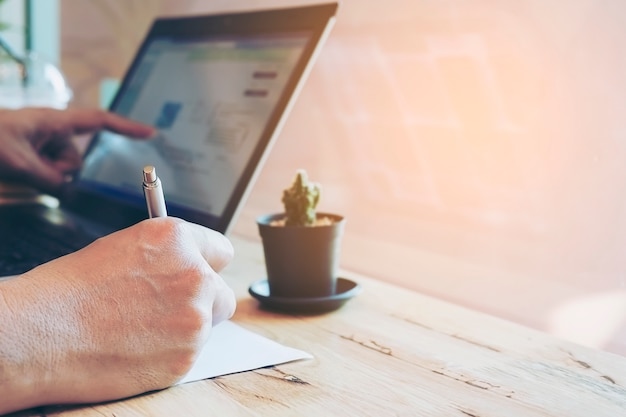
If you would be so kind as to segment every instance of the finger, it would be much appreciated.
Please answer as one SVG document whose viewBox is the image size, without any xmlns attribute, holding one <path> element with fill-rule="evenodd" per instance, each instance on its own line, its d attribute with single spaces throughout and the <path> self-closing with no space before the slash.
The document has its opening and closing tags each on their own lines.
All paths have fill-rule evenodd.
<svg viewBox="0 0 626 417">
<path fill-rule="evenodd" d="M 108 130 L 112 132 L 135 138 L 149 138 L 156 135 L 156 128 L 124 117 L 108 111 L 97 109 L 68 109 L 61 114 L 64 123 L 73 127 L 74 133 L 78 134 L 91 133 L 100 130 Z"/>
<path fill-rule="evenodd" d="M 184 222 L 202 256 L 207 262 L 214 272 L 219 272 L 234 258 L 234 249 L 231 242 L 222 234 L 211 229 L 189 222 Z M 232 317 L 236 309 L 236 298 L 233 291 L 219 275 L 215 275 L 213 281 L 214 297 L 212 305 L 212 326 Z"/>
<path fill-rule="evenodd" d="M 215 326 L 221 322 L 229 319 L 234 315 L 236 308 L 236 298 L 232 289 L 221 278 L 213 281 L 215 284 L 215 297 L 212 308 L 212 325 Z"/>
<path fill-rule="evenodd" d="M 53 194 L 56 193 L 65 182 L 65 173 L 59 170 L 42 160 L 37 158 L 32 160 L 32 162 L 28 171 L 24 173 L 23 183 L 24 182 L 44 192 Z"/>
<path fill-rule="evenodd" d="M 214 271 L 219 272 L 234 258 L 234 249 L 231 242 L 222 234 L 211 229 L 192 223 L 187 223 L 188 229 L 191 233 L 195 242 L 203 257 L 209 264 Z"/>
</svg>

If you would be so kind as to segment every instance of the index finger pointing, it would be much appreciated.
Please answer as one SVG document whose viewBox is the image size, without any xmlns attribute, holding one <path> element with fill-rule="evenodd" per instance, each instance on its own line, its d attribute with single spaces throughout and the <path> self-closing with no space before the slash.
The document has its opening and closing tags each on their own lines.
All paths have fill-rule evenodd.
<svg viewBox="0 0 626 417">
<path fill-rule="evenodd" d="M 155 128 L 146 124 L 131 120 L 122 116 L 108 111 L 97 109 L 68 109 L 60 115 L 66 119 L 67 123 L 72 126 L 75 134 L 91 133 L 100 130 L 108 130 L 115 133 L 137 138 L 148 138 L 153 136 L 157 133 Z"/>
</svg>

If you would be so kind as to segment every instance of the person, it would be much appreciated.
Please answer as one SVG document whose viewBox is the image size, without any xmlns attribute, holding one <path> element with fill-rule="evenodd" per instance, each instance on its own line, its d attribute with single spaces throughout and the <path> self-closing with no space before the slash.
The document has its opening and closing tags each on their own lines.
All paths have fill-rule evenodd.
<svg viewBox="0 0 626 417">
<path fill-rule="evenodd" d="M 233 258 L 233 247 L 227 238 L 217 232 L 177 218 L 165 217 L 146 220 L 97 240 L 83 249 L 44 264 L 16 277 L 0 281 L 0 414 L 42 405 L 98 402 L 117 399 L 168 387 L 176 383 L 190 368 L 210 333 L 212 326 L 231 317 L 236 309 L 235 295 L 218 274 Z M 0 111 L 0 179 L 20 182 L 53 194 L 63 186 L 66 176 L 80 169 L 80 153 L 73 140 L 74 135 L 91 133 L 103 129 L 138 138 L 148 138 L 155 133 L 152 128 L 103 110 L 29 108 Z"/>
</svg>

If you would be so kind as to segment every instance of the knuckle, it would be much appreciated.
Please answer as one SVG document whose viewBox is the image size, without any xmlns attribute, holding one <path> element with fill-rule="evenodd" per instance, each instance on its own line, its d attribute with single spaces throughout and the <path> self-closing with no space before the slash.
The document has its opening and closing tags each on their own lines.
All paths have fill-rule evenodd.
<svg viewBox="0 0 626 417">
<path fill-rule="evenodd" d="M 210 270 L 208 266 L 204 263 L 200 262 L 191 262 L 185 266 L 181 272 L 186 282 L 190 288 L 194 293 L 194 295 L 198 295 L 204 285 L 205 282 L 210 274 Z"/>
<path fill-rule="evenodd" d="M 176 359 L 172 361 L 172 372 L 176 375 L 183 375 L 190 369 L 194 362 L 210 332 L 210 326 L 211 320 L 204 309 L 199 307 L 195 307 L 187 310 L 178 320 L 177 327 L 179 329 L 180 347 L 176 356 Z"/>
<path fill-rule="evenodd" d="M 184 376 L 191 368 L 193 364 L 194 357 L 196 356 L 189 354 L 188 355 L 179 357 L 178 360 L 172 361 L 170 364 L 170 368 L 169 372 L 173 375 L 173 382 Z"/>
<path fill-rule="evenodd" d="M 212 296 L 215 285 L 213 276 L 217 274 L 213 271 L 209 265 L 203 262 L 188 262 L 180 267 L 177 273 L 177 283 L 179 295 L 183 299 L 187 306 L 190 306 L 195 309 L 198 302 L 208 303 L 207 297 Z"/>
<path fill-rule="evenodd" d="M 189 343 L 192 346 L 201 344 L 203 339 L 206 334 L 207 326 L 210 321 L 206 311 L 202 308 L 197 307 L 191 309 L 181 318 L 180 325 L 185 333 Z"/>
<path fill-rule="evenodd" d="M 140 235 L 144 236 L 143 238 L 155 243 L 163 244 L 170 243 L 175 243 L 181 241 L 187 231 L 182 220 L 174 217 L 163 217 L 161 218 L 147 219 L 137 224 L 138 230 Z"/>
</svg>

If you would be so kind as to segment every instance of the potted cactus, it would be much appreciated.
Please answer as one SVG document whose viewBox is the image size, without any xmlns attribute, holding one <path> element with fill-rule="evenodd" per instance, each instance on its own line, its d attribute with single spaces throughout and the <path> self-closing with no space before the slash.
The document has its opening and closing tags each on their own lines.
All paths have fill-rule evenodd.
<svg viewBox="0 0 626 417">
<path fill-rule="evenodd" d="M 269 293 L 274 297 L 288 298 L 321 299 L 332 297 L 337 294 L 337 272 L 339 261 L 341 238 L 343 233 L 345 221 L 342 216 L 328 213 L 319 213 L 316 209 L 322 192 L 319 183 L 310 182 L 305 170 L 299 169 L 291 186 L 283 191 L 282 200 L 285 212 L 262 216 L 256 219 L 262 241 L 266 265 Z"/>
</svg>

